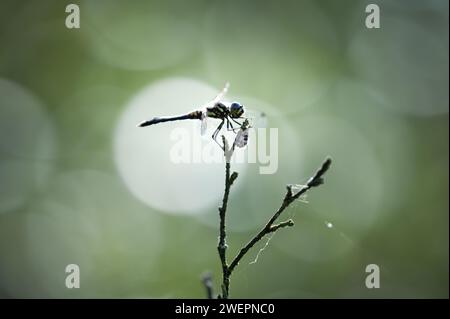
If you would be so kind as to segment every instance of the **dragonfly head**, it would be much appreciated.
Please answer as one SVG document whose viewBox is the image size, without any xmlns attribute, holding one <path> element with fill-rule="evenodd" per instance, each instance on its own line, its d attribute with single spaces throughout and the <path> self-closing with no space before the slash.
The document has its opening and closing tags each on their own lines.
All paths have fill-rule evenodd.
<svg viewBox="0 0 450 319">
<path fill-rule="evenodd" d="M 244 112 L 244 110 L 243 105 L 237 102 L 233 102 L 230 107 L 230 116 L 233 118 L 237 118 L 241 117 Z"/>
</svg>

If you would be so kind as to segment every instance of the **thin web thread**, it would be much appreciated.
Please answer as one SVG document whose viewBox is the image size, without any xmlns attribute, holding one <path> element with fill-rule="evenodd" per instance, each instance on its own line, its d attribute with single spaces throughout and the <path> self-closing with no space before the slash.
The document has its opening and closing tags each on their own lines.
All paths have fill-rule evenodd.
<svg viewBox="0 0 450 319">
<path fill-rule="evenodd" d="M 257 263 L 258 260 L 260 255 L 268 246 L 270 241 L 273 237 L 275 234 L 275 232 L 273 232 L 269 237 L 266 242 L 264 246 L 259 250 L 255 258 L 252 262 L 248 263 L 250 264 L 248 265 L 253 264 Z"/>
</svg>

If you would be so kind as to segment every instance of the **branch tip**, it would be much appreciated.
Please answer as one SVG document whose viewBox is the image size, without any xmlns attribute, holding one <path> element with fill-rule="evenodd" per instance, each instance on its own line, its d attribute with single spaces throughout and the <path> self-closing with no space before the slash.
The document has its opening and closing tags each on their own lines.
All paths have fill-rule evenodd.
<svg viewBox="0 0 450 319">
<path fill-rule="evenodd" d="M 291 227 L 294 226 L 294 223 L 292 219 L 289 219 L 289 220 L 282 222 L 281 222 L 278 224 L 270 226 L 269 230 L 267 231 L 271 232 L 274 232 L 281 228 L 287 227 Z"/>
<path fill-rule="evenodd" d="M 331 165 L 332 161 L 330 157 L 327 157 L 315 174 L 308 180 L 307 185 L 310 189 L 312 187 L 316 187 L 321 185 L 325 182 L 324 181 L 323 175 L 327 172 Z"/>
</svg>

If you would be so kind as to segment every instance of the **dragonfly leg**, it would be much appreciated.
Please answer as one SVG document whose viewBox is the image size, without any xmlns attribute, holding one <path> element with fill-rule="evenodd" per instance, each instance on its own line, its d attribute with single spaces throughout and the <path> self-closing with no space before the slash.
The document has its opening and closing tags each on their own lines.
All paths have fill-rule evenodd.
<svg viewBox="0 0 450 319">
<path fill-rule="evenodd" d="M 223 119 L 221 123 L 219 124 L 217 128 L 212 135 L 212 139 L 223 149 L 223 147 L 217 140 L 217 136 L 224 124 L 225 120 Z"/>
<path fill-rule="evenodd" d="M 234 118 L 230 118 L 230 119 L 241 127 L 242 125 L 242 123 L 240 123 L 235 119 Z M 231 125 L 231 122 L 230 123 Z"/>
<path fill-rule="evenodd" d="M 227 130 L 229 131 L 233 131 L 235 134 L 238 129 L 236 128 L 234 128 L 234 127 L 229 119 L 227 117 Z"/>
</svg>

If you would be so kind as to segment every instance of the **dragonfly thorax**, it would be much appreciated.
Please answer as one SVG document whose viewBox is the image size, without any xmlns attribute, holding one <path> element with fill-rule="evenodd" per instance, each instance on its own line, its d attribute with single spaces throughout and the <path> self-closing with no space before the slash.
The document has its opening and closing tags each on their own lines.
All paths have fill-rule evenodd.
<svg viewBox="0 0 450 319">
<path fill-rule="evenodd" d="M 216 103 L 213 107 L 208 107 L 206 111 L 207 111 L 207 117 L 213 118 L 222 119 L 230 115 L 230 110 L 223 104 L 219 102 L 220 103 Z"/>
<path fill-rule="evenodd" d="M 239 118 L 243 115 L 244 111 L 243 107 L 240 103 L 236 102 L 231 103 L 230 107 L 228 107 L 222 103 L 218 101 L 214 106 L 206 108 L 206 116 L 212 118 L 222 119 L 228 117 L 235 118 Z"/>
</svg>

